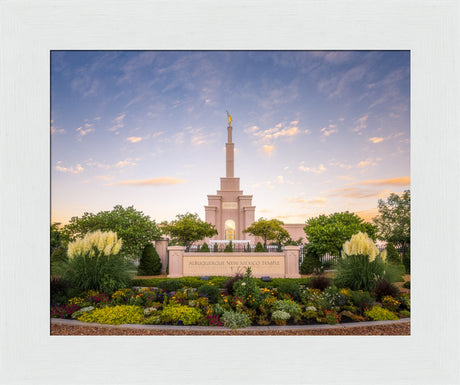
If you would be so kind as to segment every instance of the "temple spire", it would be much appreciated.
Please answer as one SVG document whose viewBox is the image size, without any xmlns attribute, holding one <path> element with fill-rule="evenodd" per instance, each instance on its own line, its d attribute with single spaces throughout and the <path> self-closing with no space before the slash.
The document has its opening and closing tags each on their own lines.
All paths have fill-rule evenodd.
<svg viewBox="0 0 460 385">
<path fill-rule="evenodd" d="M 227 126 L 228 134 L 228 141 L 226 144 L 226 177 L 229 178 L 233 178 L 234 176 L 234 145 L 232 142 L 232 128 L 231 123 L 232 119 L 230 115 L 227 110 L 228 122 L 228 128 Z"/>
</svg>

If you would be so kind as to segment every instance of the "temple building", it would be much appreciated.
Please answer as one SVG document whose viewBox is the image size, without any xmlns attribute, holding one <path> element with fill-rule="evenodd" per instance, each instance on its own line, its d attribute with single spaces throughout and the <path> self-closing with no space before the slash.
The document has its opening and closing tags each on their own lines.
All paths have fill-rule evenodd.
<svg viewBox="0 0 460 385">
<path fill-rule="evenodd" d="M 252 195 L 245 195 L 240 188 L 240 179 L 234 176 L 234 144 L 232 141 L 232 132 L 231 117 L 228 113 L 228 119 L 226 153 L 226 176 L 220 179 L 220 188 L 215 195 L 208 195 L 208 205 L 205 206 L 205 221 L 214 225 L 219 234 L 205 241 L 225 242 L 230 240 L 238 242 L 249 242 L 253 244 L 258 241 L 262 240 L 249 234 L 243 233 L 255 220 L 255 206 L 252 205 Z M 303 229 L 305 223 L 300 224 L 286 224 L 283 226 L 289 233 L 292 240 L 297 241 L 300 237 L 305 242 L 305 234 Z"/>
<path fill-rule="evenodd" d="M 228 124 L 227 131 L 228 137 L 226 145 L 226 176 L 220 178 L 220 188 L 215 195 L 208 195 L 208 205 L 205 206 L 205 221 L 214 225 L 219 234 L 211 238 L 211 240 L 228 240 L 253 241 L 254 237 L 249 234 L 243 233 L 243 230 L 250 226 L 255 220 L 255 206 L 252 205 L 252 195 L 245 195 L 240 188 L 240 179 L 234 176 L 234 144 L 232 141 L 232 135 L 231 116 L 228 114 Z"/>
</svg>

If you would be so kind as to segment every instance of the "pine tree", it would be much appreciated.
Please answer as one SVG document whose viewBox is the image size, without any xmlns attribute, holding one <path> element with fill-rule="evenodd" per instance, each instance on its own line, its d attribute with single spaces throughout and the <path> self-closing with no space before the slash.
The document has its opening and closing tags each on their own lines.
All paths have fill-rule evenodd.
<svg viewBox="0 0 460 385">
<path fill-rule="evenodd" d="M 230 240 L 229 244 L 227 244 L 224 250 L 224 252 L 233 252 L 232 241 Z"/>
<path fill-rule="evenodd" d="M 254 252 L 265 252 L 265 250 L 262 244 L 260 243 L 262 242 L 258 242 L 256 245 L 255 250 L 254 248 Z"/>
<path fill-rule="evenodd" d="M 205 243 L 201 246 L 200 251 L 201 252 L 210 252 L 209 245 L 208 247 L 207 243 Z"/>
<path fill-rule="evenodd" d="M 150 243 L 145 246 L 140 259 L 140 263 L 138 267 L 138 275 L 157 275 L 161 274 L 162 263 L 155 248 L 154 249 L 153 244 Z"/>
</svg>

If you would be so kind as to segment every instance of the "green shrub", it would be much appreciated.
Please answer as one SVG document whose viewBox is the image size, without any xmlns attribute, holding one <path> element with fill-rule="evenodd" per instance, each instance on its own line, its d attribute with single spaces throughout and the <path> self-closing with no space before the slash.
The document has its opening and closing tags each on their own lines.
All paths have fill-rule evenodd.
<svg viewBox="0 0 460 385">
<path fill-rule="evenodd" d="M 83 315 L 84 314 L 88 312 L 90 312 L 94 310 L 96 308 L 93 306 L 86 306 L 73 313 L 72 312 L 71 318 L 73 319 L 77 319 Z"/>
<path fill-rule="evenodd" d="M 204 243 L 200 249 L 200 252 L 210 252 L 210 251 L 209 247 L 207 243 Z"/>
<path fill-rule="evenodd" d="M 296 300 L 299 300 L 300 286 L 296 281 L 292 281 L 288 279 L 280 282 L 279 283 L 276 287 L 277 289 L 277 293 L 282 294 L 288 294 Z"/>
<path fill-rule="evenodd" d="M 93 310 L 92 312 L 87 312 L 80 316 L 77 320 L 84 322 L 91 322 L 96 323 L 117 325 L 122 324 L 139 324 L 143 322 L 143 308 L 139 306 L 123 305 L 116 306 L 110 307 L 105 307 Z"/>
<path fill-rule="evenodd" d="M 219 288 L 224 288 L 224 286 L 229 277 L 226 276 L 211 276 L 209 280 L 210 283 L 212 283 Z"/>
<path fill-rule="evenodd" d="M 364 308 L 368 307 L 374 303 L 376 298 L 372 296 L 369 292 L 357 291 L 353 291 L 351 294 L 351 300 L 356 307 L 360 308 Z"/>
<path fill-rule="evenodd" d="M 313 273 L 318 272 L 321 267 L 321 265 L 320 256 L 316 253 L 315 248 L 310 245 L 307 244 L 304 258 L 300 267 L 300 273 L 303 274 L 308 275 Z"/>
<path fill-rule="evenodd" d="M 404 264 L 406 274 L 410 274 L 410 247 L 408 247 L 407 251 L 404 256 L 403 259 L 403 266 Z"/>
<path fill-rule="evenodd" d="M 232 329 L 242 328 L 250 326 L 252 322 L 248 314 L 243 313 L 239 313 L 231 311 L 225 311 L 221 318 L 222 323 L 223 321 L 224 326 L 228 327 Z"/>
<path fill-rule="evenodd" d="M 410 294 L 408 293 L 402 293 L 398 298 L 401 303 L 401 307 L 406 309 L 409 310 L 410 310 L 411 305 L 410 302 Z"/>
<path fill-rule="evenodd" d="M 227 279 L 224 284 L 224 288 L 226 291 L 227 295 L 229 295 L 233 296 L 234 294 L 234 286 L 235 282 L 236 282 L 243 279 L 243 275 L 239 273 L 236 274 L 236 275 Z"/>
<path fill-rule="evenodd" d="M 220 292 L 219 288 L 213 285 L 206 284 L 201 286 L 200 286 L 197 291 L 199 296 L 208 298 L 210 303 L 217 303 L 220 297 Z"/>
<path fill-rule="evenodd" d="M 199 309 L 195 307 L 190 307 L 183 305 L 169 305 L 164 307 L 161 313 L 161 319 L 164 323 L 168 323 L 175 324 L 181 323 L 184 325 L 196 325 L 203 316 Z"/>
<path fill-rule="evenodd" d="M 249 242 L 248 242 L 246 247 L 245 248 L 245 252 L 251 252 L 251 247 Z"/>
<path fill-rule="evenodd" d="M 410 281 L 406 281 L 403 285 L 403 288 L 410 289 Z"/>
<path fill-rule="evenodd" d="M 165 291 L 170 292 L 179 290 L 183 288 L 183 284 L 182 280 L 176 279 L 166 279 L 168 280 L 164 280 L 159 283 L 158 287 L 165 290 Z"/>
<path fill-rule="evenodd" d="M 218 247 L 217 243 L 214 243 L 213 250 L 213 252 L 218 252 Z"/>
<path fill-rule="evenodd" d="M 275 311 L 282 311 L 288 313 L 290 317 L 291 317 L 295 320 L 299 320 L 301 316 L 301 308 L 295 301 L 289 300 L 278 300 L 273 303 L 272 308 Z"/>
<path fill-rule="evenodd" d="M 285 311 L 281 310 L 277 310 L 273 312 L 271 316 L 272 320 L 278 325 L 285 325 L 287 320 L 291 317 L 289 313 Z"/>
<path fill-rule="evenodd" d="M 138 275 L 157 275 L 161 274 L 162 264 L 157 252 L 153 245 L 154 244 L 147 244 L 144 248 L 141 256 L 140 261 L 138 268 Z"/>
<path fill-rule="evenodd" d="M 225 247 L 224 252 L 233 252 L 233 250 L 232 241 L 230 241 Z"/>
<path fill-rule="evenodd" d="M 255 308 L 259 307 L 261 300 L 261 294 L 260 289 L 255 280 L 252 276 L 251 269 L 248 267 L 245 275 L 242 280 L 239 280 L 235 282 L 233 287 L 234 295 L 244 299 L 248 307 Z"/>
<path fill-rule="evenodd" d="M 183 286 L 183 287 L 196 288 L 201 287 L 199 286 L 203 285 L 203 280 L 202 280 L 198 277 L 182 277 L 180 280 Z"/>
<path fill-rule="evenodd" d="M 365 311 L 364 315 L 376 321 L 389 320 L 398 320 L 398 318 L 395 314 L 390 311 L 379 306 L 375 306 L 371 308 L 373 309 L 367 310 Z"/>
<path fill-rule="evenodd" d="M 325 289 L 321 295 L 319 302 L 322 309 L 330 309 L 334 307 L 341 307 L 346 304 L 347 298 L 342 294 L 338 288 L 334 286 L 330 286 Z"/>
<path fill-rule="evenodd" d="M 397 264 L 402 264 L 402 261 L 400 256 L 398 252 L 394 246 L 393 243 L 389 242 L 386 247 L 386 253 L 387 251 L 386 260 L 388 263 Z"/>
<path fill-rule="evenodd" d="M 410 311 L 406 310 L 401 310 L 399 313 L 404 317 L 410 317 Z"/>
<path fill-rule="evenodd" d="M 255 250 L 254 248 L 254 252 L 265 252 L 265 250 L 262 244 L 260 243 L 262 242 L 258 242 L 256 245 Z"/>
<path fill-rule="evenodd" d="M 51 255 L 50 259 L 51 267 L 51 275 L 56 275 L 60 272 L 59 268 L 68 261 L 67 250 L 67 248 L 61 245 L 55 249 Z"/>
</svg>

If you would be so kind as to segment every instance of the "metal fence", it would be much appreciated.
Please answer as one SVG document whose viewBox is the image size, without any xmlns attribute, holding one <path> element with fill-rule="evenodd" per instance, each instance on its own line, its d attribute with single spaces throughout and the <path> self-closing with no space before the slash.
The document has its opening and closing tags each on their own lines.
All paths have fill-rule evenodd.
<svg viewBox="0 0 460 385">
<path fill-rule="evenodd" d="M 241 243 L 232 243 L 232 252 L 254 252 L 256 245 L 249 245 L 249 251 L 248 248 L 248 242 L 243 242 L 245 243 L 239 242 Z M 208 245 L 209 249 L 209 252 L 224 252 L 226 247 L 229 244 L 226 242 L 218 242 L 220 243 L 215 243 Z M 192 245 L 187 252 L 201 252 L 201 245 Z M 276 252 L 280 251 L 277 246 L 267 246 L 267 252 Z M 281 247 L 281 252 L 284 252 L 284 247 Z"/>
</svg>

